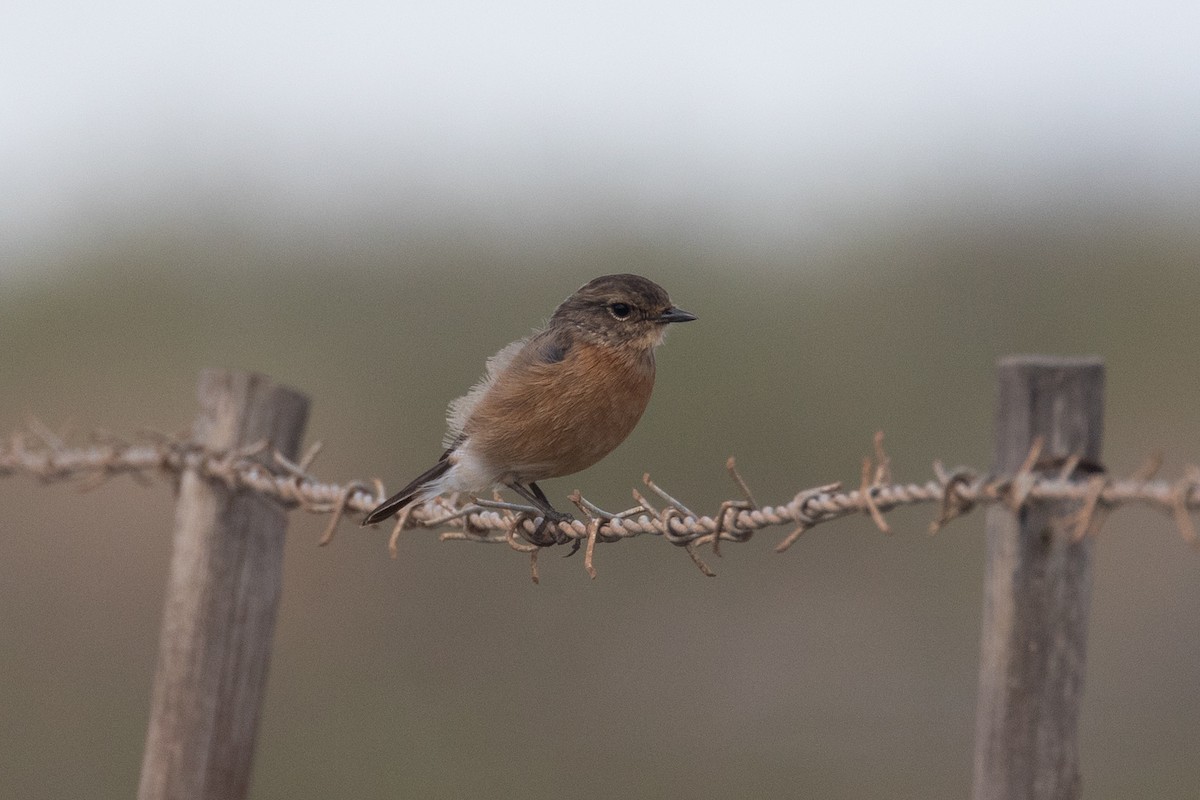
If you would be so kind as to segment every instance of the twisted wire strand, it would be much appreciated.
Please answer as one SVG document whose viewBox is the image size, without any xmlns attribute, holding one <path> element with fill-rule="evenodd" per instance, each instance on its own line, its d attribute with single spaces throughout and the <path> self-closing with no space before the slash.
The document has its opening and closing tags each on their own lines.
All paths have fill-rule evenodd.
<svg viewBox="0 0 1200 800">
<path fill-rule="evenodd" d="M 397 538 L 405 528 L 442 528 L 441 540 L 507 544 L 530 555 L 533 575 L 537 579 L 537 552 L 549 543 L 571 543 L 575 549 L 586 542 L 585 568 L 595 577 L 593 558 L 596 542 L 610 543 L 643 535 L 657 535 L 686 550 L 704 574 L 713 574 L 695 550 L 706 543 L 718 554 L 721 542 L 744 542 L 767 527 L 794 526 L 775 549 L 781 553 L 815 525 L 857 514 L 869 515 L 882 531 L 891 532 L 882 515 L 902 506 L 937 503 L 941 509 L 929 528 L 931 533 L 978 505 L 1004 503 L 1013 508 L 1038 501 L 1069 501 L 1079 505 L 1069 520 L 1075 538 L 1096 534 L 1108 512 L 1125 505 L 1145 505 L 1171 515 L 1183 539 L 1195 545 L 1198 539 L 1190 514 L 1200 509 L 1200 468 L 1188 467 L 1177 481 L 1153 480 L 1158 464 L 1152 460 L 1127 479 L 1117 479 L 1105 474 L 1073 477 L 1079 458 L 1069 459 L 1054 476 L 1032 470 L 1042 443 L 1036 441 L 1025 466 L 1014 476 L 988 477 L 963 467 L 948 472 L 935 462 L 935 477 L 923 483 L 893 483 L 881 435 L 876 436 L 875 459 L 864 459 L 861 486 L 847 490 L 837 483 L 801 490 L 787 503 L 759 506 L 730 458 L 726 466 L 742 498 L 722 502 L 714 515 L 693 512 L 644 475 L 647 490 L 658 498 L 657 504 L 635 489 L 636 507 L 614 514 L 600 509 L 576 491 L 570 496 L 584 518 L 559 522 L 550 539 L 539 538 L 541 518 L 536 508 L 495 499 L 443 497 L 407 509 L 395 525 L 389 546 L 395 556 Z M 296 464 L 263 443 L 227 452 L 213 452 L 186 438 L 147 433 L 143 442 L 129 443 L 105 434 L 86 446 L 72 447 L 43 426 L 31 426 L 31 432 L 14 434 L 0 451 L 0 477 L 24 474 L 46 483 L 77 481 L 85 491 L 124 474 L 146 484 L 152 474 L 177 479 L 189 471 L 238 491 L 252 491 L 294 509 L 333 516 L 319 543 L 328 544 L 345 513 L 367 513 L 388 495 L 380 480 L 328 484 L 307 472 L 321 445 L 317 444 Z M 41 442 L 32 448 L 27 444 L 31 434 Z"/>
</svg>

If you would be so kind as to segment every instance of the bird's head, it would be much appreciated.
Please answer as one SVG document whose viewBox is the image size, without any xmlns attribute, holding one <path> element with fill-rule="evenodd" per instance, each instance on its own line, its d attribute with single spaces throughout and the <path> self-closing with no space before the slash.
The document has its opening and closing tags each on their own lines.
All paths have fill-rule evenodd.
<svg viewBox="0 0 1200 800">
<path fill-rule="evenodd" d="M 634 274 L 615 274 L 598 277 L 587 283 L 564 301 L 556 310 L 551 319 L 551 325 L 565 325 L 574 328 L 588 340 L 607 345 L 649 350 L 662 344 L 668 324 L 695 320 L 696 316 L 674 306 L 665 290 L 653 281 Z"/>
</svg>

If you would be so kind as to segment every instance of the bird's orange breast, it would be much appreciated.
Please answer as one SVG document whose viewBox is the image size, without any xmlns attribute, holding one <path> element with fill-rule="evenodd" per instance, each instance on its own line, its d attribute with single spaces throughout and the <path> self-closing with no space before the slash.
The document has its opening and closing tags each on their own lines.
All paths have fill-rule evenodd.
<svg viewBox="0 0 1200 800">
<path fill-rule="evenodd" d="M 571 474 L 594 464 L 618 446 L 633 430 L 649 402 L 655 378 L 653 350 L 578 342 L 560 362 L 546 363 L 524 352 L 499 374 L 472 412 L 463 429 L 475 452 L 496 468 L 500 478 L 527 482 Z"/>
</svg>

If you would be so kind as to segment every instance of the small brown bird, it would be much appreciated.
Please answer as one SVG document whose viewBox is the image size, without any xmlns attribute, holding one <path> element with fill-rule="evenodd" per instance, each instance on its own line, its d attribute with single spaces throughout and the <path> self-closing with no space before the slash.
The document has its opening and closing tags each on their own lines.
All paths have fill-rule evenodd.
<svg viewBox="0 0 1200 800">
<path fill-rule="evenodd" d="M 464 396 L 450 403 L 444 453 L 436 464 L 366 515 L 362 525 L 374 524 L 395 515 L 411 503 L 423 502 L 450 490 L 478 494 L 503 484 L 541 511 L 544 520 L 535 536 L 549 523 L 572 518 L 555 510 L 535 481 L 572 474 L 597 463 L 629 435 L 648 404 L 655 378 L 655 348 L 663 342 L 668 324 L 695 320 L 696 316 L 673 306 L 667 293 L 653 281 L 630 273 L 596 277 L 558 306 L 546 328 L 509 345 L 487 361 L 486 375 Z"/>
</svg>

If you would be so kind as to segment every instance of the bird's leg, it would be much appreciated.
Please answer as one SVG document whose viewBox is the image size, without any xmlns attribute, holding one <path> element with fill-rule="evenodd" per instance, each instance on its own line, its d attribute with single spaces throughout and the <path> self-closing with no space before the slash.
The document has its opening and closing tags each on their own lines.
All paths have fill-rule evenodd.
<svg viewBox="0 0 1200 800">
<path fill-rule="evenodd" d="M 570 540 L 574 541 L 572 553 L 578 550 L 582 540 L 564 535 L 558 527 L 556 523 L 575 520 L 574 516 L 569 513 L 557 511 L 551 504 L 545 494 L 535 482 L 530 482 L 528 486 L 534 494 L 541 502 L 540 507 L 555 524 L 554 537 L 557 544 L 563 544 Z"/>
<path fill-rule="evenodd" d="M 538 509 L 542 514 L 543 519 L 529 538 L 530 542 L 539 546 L 546 546 L 564 543 L 570 538 L 556 529 L 558 523 L 575 519 L 572 515 L 557 511 L 537 484 L 532 482 L 527 485 L 514 481 L 505 485 L 511 489 Z M 555 530 L 552 534 L 547 535 L 546 528 L 552 524 L 556 525 Z"/>
</svg>

